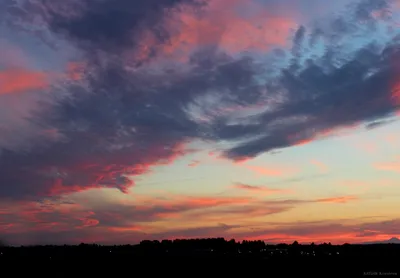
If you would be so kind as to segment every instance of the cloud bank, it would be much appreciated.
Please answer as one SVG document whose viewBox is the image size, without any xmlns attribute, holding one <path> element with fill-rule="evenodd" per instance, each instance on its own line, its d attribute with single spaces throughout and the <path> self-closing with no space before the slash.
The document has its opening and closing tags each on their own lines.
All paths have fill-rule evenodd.
<svg viewBox="0 0 400 278">
<path fill-rule="evenodd" d="M 15 69 L 5 63 L 0 66 L 0 102 L 11 97 L 19 100 L 15 107 L 17 112 L 26 102 L 33 109 L 1 120 L 0 151 L 0 198 L 34 199 L 96 188 L 116 188 L 126 193 L 134 183 L 135 177 L 149 171 L 156 165 L 165 165 L 194 150 L 187 145 L 196 139 L 224 145 L 220 150 L 223 157 L 237 161 L 334 135 L 344 128 L 351 130 L 363 123 L 370 124 L 392 117 L 399 107 L 398 97 L 400 40 L 396 27 L 396 9 L 393 1 L 375 0 L 351 1 L 345 12 L 340 12 L 321 22 L 317 19 L 301 22 L 293 9 L 278 9 L 274 1 L 228 1 L 221 0 L 115 1 L 64 1 L 24 0 L 26 1 L 3 1 L 1 29 L 37 37 L 42 44 L 57 48 L 69 46 L 79 59 L 79 73 L 47 76 L 28 67 Z M 304 0 L 297 5 L 306 5 L 308 1 Z"/>
</svg>

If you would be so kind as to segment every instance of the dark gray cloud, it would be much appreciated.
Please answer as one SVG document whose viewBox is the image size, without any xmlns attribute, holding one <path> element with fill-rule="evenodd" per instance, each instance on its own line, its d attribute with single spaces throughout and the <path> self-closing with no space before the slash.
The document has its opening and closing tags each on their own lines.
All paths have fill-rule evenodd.
<svg viewBox="0 0 400 278">
<path fill-rule="evenodd" d="M 314 136 L 321 132 L 327 131 L 335 128 L 365 121 L 370 121 L 391 116 L 397 106 L 391 98 L 391 88 L 393 69 L 387 67 L 392 59 L 398 59 L 400 52 L 392 55 L 384 60 L 380 55 L 369 52 L 367 49 L 359 50 L 358 57 L 330 73 L 324 75 L 322 67 L 311 65 L 298 74 L 288 71 L 284 72 L 280 81 L 283 89 L 287 89 L 289 101 L 280 107 L 276 111 L 268 112 L 261 116 L 259 120 L 260 124 L 252 126 L 252 130 L 241 129 L 241 136 L 256 138 L 227 151 L 226 155 L 231 158 L 253 156 L 275 149 L 285 148 L 304 140 L 312 140 Z M 365 78 L 369 70 L 377 66 L 382 68 L 379 72 L 373 76 Z M 218 128 L 223 139 L 226 133 L 230 134 L 233 126 Z M 271 125 L 275 119 L 289 120 L 279 125 Z M 368 61 L 365 66 L 360 60 Z M 302 119 L 300 124 L 296 119 Z M 260 133 L 262 129 L 266 131 Z"/>
<path fill-rule="evenodd" d="M 279 79 L 266 83 L 267 90 L 270 96 L 276 96 L 277 91 L 285 96 L 285 101 L 272 109 L 258 116 L 252 118 L 252 124 L 246 124 L 229 125 L 225 122 L 216 122 L 214 129 L 216 138 L 236 140 L 241 142 L 235 146 L 225 151 L 225 156 L 232 159 L 239 159 L 256 156 L 265 152 L 286 148 L 301 142 L 314 140 L 317 135 L 334 129 L 364 122 L 374 122 L 389 123 L 386 119 L 392 116 L 398 105 L 392 98 L 392 91 L 398 69 L 392 61 L 397 61 L 400 57 L 400 47 L 396 36 L 384 45 L 380 42 L 373 40 L 347 53 L 348 49 L 338 47 L 335 42 L 340 40 L 336 35 L 348 40 L 354 35 L 360 35 L 361 26 L 357 23 L 357 19 L 361 17 L 360 10 L 370 12 L 387 6 L 372 5 L 370 1 L 362 1 L 356 8 L 352 17 L 340 18 L 331 22 L 328 28 L 323 29 L 307 30 L 311 34 L 318 33 L 320 37 L 331 42 L 325 48 L 325 54 L 318 58 L 310 58 L 304 61 L 303 56 L 307 53 L 301 50 L 300 45 L 303 40 L 309 40 L 311 46 L 313 37 L 304 38 L 305 29 L 302 25 L 294 36 L 294 55 L 290 65 L 282 69 Z M 377 20 L 369 16 L 368 21 L 376 24 Z M 373 28 L 369 27 L 364 29 L 372 32 Z"/>
<path fill-rule="evenodd" d="M 318 133 L 354 123 L 377 121 L 388 117 L 398 107 L 391 98 L 394 67 L 392 61 L 400 58 L 398 41 L 394 39 L 383 45 L 373 41 L 352 51 L 338 47 L 337 42 L 341 38 L 348 39 L 356 35 L 367 36 L 364 28 L 356 20 L 365 17 L 365 12 L 383 8 L 364 0 L 345 17 L 338 17 L 317 29 L 305 26 L 298 30 L 294 39 L 294 53 L 289 66 L 273 69 L 278 75 L 273 80 L 265 78 L 269 65 L 264 65 L 258 58 L 230 56 L 213 47 L 200 50 L 191 56 L 187 65 L 180 67 L 160 67 L 156 70 L 134 60 L 128 60 L 122 54 L 136 47 L 137 36 L 144 27 L 157 35 L 156 45 L 168 44 L 169 30 L 163 29 L 160 24 L 162 18 L 179 9 L 182 3 L 197 5 L 202 1 L 127 1 L 69 1 L 59 2 L 40 0 L 29 0 L 19 7 L 7 7 L 8 22 L 15 32 L 22 28 L 27 32 L 33 19 L 43 22 L 47 32 L 65 39 L 79 51 L 86 66 L 81 85 L 65 85 L 62 90 L 68 92 L 68 97 L 61 99 L 50 108 L 39 112 L 30 120 L 60 132 L 62 140 L 51 143 L 37 143 L 30 151 L 3 150 L 0 155 L 0 198 L 35 198 L 46 195 L 55 195 L 95 187 L 117 188 L 125 192 L 133 184 L 125 175 L 135 176 L 147 172 L 152 165 L 168 163 L 177 157 L 191 151 L 184 148 L 184 143 L 197 139 L 228 143 L 223 155 L 231 159 L 256 156 L 265 152 L 290 147 L 303 140 L 312 140 Z M 314 45 L 317 37 L 327 40 L 323 56 L 303 59 L 308 50 L 300 45 Z M 249 107 L 266 108 L 257 114 L 246 112 Z M 368 16 L 368 22 L 374 23 L 376 19 Z M 233 108 L 240 110 L 233 113 L 226 113 Z M 367 32 L 375 29 L 372 23 Z M 150 54 L 148 59 L 155 58 Z"/>
<path fill-rule="evenodd" d="M 10 21 L 19 21 L 15 24 L 26 27 L 25 24 L 36 20 L 40 20 L 47 25 L 50 31 L 74 41 L 82 47 L 88 47 L 95 51 L 99 49 L 110 51 L 120 50 L 125 48 L 134 46 L 136 42 L 135 32 L 140 28 L 153 28 L 158 35 L 160 40 L 166 39 L 162 26 L 158 24 L 163 16 L 168 14 L 168 10 L 173 8 L 182 3 L 189 4 L 197 4 L 201 1 L 193 0 L 137 0 L 133 1 L 127 0 L 116 0 L 92 1 L 88 0 L 78 1 L 74 0 L 62 1 L 40 0 L 27 0 L 18 2 L 12 1 L 8 1 L 5 5 L 9 14 L 12 16 Z"/>
<path fill-rule="evenodd" d="M 87 77 L 91 88 L 71 87 L 70 98 L 55 105 L 49 114 L 40 113 L 37 120 L 45 118 L 45 124 L 55 128 L 65 139 L 54 143 L 40 145 L 28 152 L 23 152 L 4 150 L 0 159 L 1 171 L 0 184 L 13 184 L 13 187 L 0 186 L 0 196 L 11 197 L 33 197 L 64 193 L 94 187 L 115 187 L 125 192 L 132 183 L 125 175 L 135 176 L 146 172 L 152 165 L 165 163 L 179 156 L 192 151 L 184 149 L 184 143 L 197 138 L 212 138 L 203 128 L 187 115 L 184 105 L 207 90 L 217 88 L 233 90 L 233 86 L 242 86 L 244 90 L 252 86 L 248 84 L 251 76 L 246 67 L 248 60 L 231 61 L 224 58 L 224 63 L 218 64 L 212 73 L 204 66 L 193 63 L 195 70 L 175 76 L 173 72 L 169 72 L 169 78 L 178 80 L 170 85 L 164 85 L 164 75 L 153 75 L 131 74 L 123 68 L 120 61 L 115 61 L 103 68 L 96 68 L 96 75 Z M 229 78 L 233 73 L 242 76 L 232 83 Z M 190 93 L 186 88 L 192 88 Z M 219 78 L 212 79 L 213 75 Z"/>
<path fill-rule="evenodd" d="M 378 128 L 385 125 L 392 123 L 396 121 L 396 119 L 379 119 L 381 120 L 376 120 L 371 122 L 366 125 L 366 129 L 370 130 L 373 129 Z"/>
</svg>

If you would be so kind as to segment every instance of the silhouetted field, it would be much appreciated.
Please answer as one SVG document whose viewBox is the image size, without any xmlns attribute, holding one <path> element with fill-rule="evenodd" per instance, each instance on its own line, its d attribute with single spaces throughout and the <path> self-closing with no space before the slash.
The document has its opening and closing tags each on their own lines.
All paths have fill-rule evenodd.
<svg viewBox="0 0 400 278">
<path fill-rule="evenodd" d="M 169 277 L 171 274 L 189 277 L 200 275 L 210 277 L 230 275 L 237 276 L 251 277 L 255 275 L 265 277 L 303 277 L 303 275 L 322 277 L 397 276 L 400 272 L 400 245 L 396 244 L 356 245 L 341 245 L 319 244 L 301 245 L 296 242 L 290 245 L 285 244 L 267 245 L 261 241 L 246 241 L 242 242 L 228 241 L 221 238 L 211 239 L 148 241 L 144 241 L 137 245 L 104 246 L 93 244 L 81 244 L 77 246 L 41 246 L 19 247 L 0 247 L 0 263 L 3 269 L 10 269 L 17 272 L 36 273 L 42 276 L 57 277 L 63 276 L 74 277 L 91 277 L 95 275 L 123 275 L 132 277 L 137 276 L 162 274 Z"/>
</svg>

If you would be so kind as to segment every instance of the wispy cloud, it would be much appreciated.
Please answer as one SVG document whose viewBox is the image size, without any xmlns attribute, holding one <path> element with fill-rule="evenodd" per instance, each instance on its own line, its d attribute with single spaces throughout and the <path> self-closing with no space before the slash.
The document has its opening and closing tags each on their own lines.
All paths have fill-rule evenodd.
<svg viewBox="0 0 400 278">
<path fill-rule="evenodd" d="M 355 201 L 359 199 L 358 198 L 354 196 L 341 196 L 339 197 L 325 198 L 317 199 L 316 202 L 329 203 L 346 203 L 351 201 Z"/>
<path fill-rule="evenodd" d="M 276 177 L 288 176 L 299 171 L 299 170 L 292 167 L 279 167 L 273 166 L 269 167 L 261 166 L 247 165 L 243 165 L 241 166 L 253 172 L 258 175 L 260 175 Z"/>
<path fill-rule="evenodd" d="M 193 197 L 181 195 L 166 195 L 162 197 L 139 196 L 133 201 L 121 202 L 97 197 L 96 201 L 76 202 L 64 198 L 60 199 L 44 199 L 40 202 L 5 202 L 0 208 L 1 221 L 0 228 L 3 234 L 7 236 L 23 234 L 27 235 L 56 235 L 51 243 L 57 243 L 58 237 L 66 232 L 70 231 L 79 238 L 90 233 L 104 235 L 115 239 L 122 233 L 135 233 L 136 239 L 143 239 L 153 233 L 172 232 L 177 229 L 184 229 L 189 226 L 205 227 L 211 223 L 220 222 L 241 223 L 265 218 L 269 216 L 286 212 L 308 204 L 317 203 L 335 203 L 339 205 L 358 200 L 349 196 L 341 196 L 329 198 L 311 199 L 275 199 L 265 200 L 257 195 L 248 197 L 210 196 Z"/>
<path fill-rule="evenodd" d="M 8 49 L 0 60 L 0 200 L 33 202 L 50 197 L 60 197 L 92 189 L 116 189 L 128 196 L 138 176 L 151 173 L 154 166 L 168 166 L 180 158 L 196 151 L 189 145 L 194 142 L 205 142 L 222 158 L 237 162 L 233 167 L 241 167 L 257 175 L 284 179 L 273 184 L 297 182 L 318 176 L 290 177 L 301 170 L 286 164 L 253 165 L 250 160 L 264 153 L 274 153 L 283 149 L 358 131 L 362 128 L 365 132 L 390 123 L 399 108 L 399 44 L 398 20 L 393 11 L 395 2 L 387 0 L 361 0 L 326 2 L 306 0 L 259 1 L 253 0 L 153 0 L 53 1 L 37 0 L 33 1 L 0 1 L 0 31 L 7 36 L 0 49 Z M 21 230 L 36 218 L 44 218 L 47 224 L 41 227 L 52 227 L 52 239 L 103 238 L 114 233 L 107 228 L 130 227 L 136 238 L 141 237 L 135 227 L 145 230 L 141 223 L 179 217 L 187 221 L 186 214 L 204 212 L 203 218 L 216 219 L 229 215 L 230 219 L 242 217 L 246 212 L 255 217 L 284 212 L 296 206 L 313 203 L 338 205 L 357 200 L 354 196 L 330 197 L 308 200 L 282 200 L 266 203 L 259 200 L 210 198 L 183 198 L 144 205 L 115 206 L 115 216 L 106 215 L 106 211 L 89 209 L 94 215 L 76 211 L 29 214 L 19 222 L 5 221 L 4 228 Z M 227 227 L 214 227 L 209 224 L 185 234 L 229 231 Z M 398 172 L 400 163 L 395 161 L 375 164 L 376 169 Z M 268 192 L 254 185 L 242 186 L 236 190 L 251 192 Z M 313 161 L 321 172 L 326 172 L 328 165 Z M 30 49 L 28 54 L 10 46 L 14 43 L 20 44 L 22 49 Z M 319 19 L 320 11 L 337 11 Z M 34 231 L 34 238 L 44 234 L 41 228 Z M 81 230 L 67 235 L 71 226 Z"/>
<path fill-rule="evenodd" d="M 323 173 L 327 173 L 329 170 L 328 166 L 324 163 L 318 160 L 311 160 L 311 164 L 312 164 L 319 169 L 319 171 Z"/>
<path fill-rule="evenodd" d="M 192 162 L 187 165 L 190 167 L 195 167 L 199 165 L 200 163 L 201 162 L 197 160 L 193 160 Z"/>
<path fill-rule="evenodd" d="M 15 32 L 23 28 L 32 37 L 39 37 L 41 43 L 48 44 L 59 39 L 79 55 L 83 71 L 66 74 L 77 82 L 61 82 L 51 95 L 54 103 L 41 100 L 34 115 L 29 115 L 29 126 L 33 129 L 38 128 L 32 122 L 46 126 L 46 130 L 57 130 L 63 140 L 54 140 L 46 147 L 35 147 L 42 142 L 43 131 L 19 135 L 21 128 L 8 130 L 8 138 L 16 138 L 32 148 L 21 150 L 22 143 L 12 147 L 14 152 L 1 156 L 0 184 L 13 184 L 13 188 L 1 189 L 0 195 L 15 198 L 28 197 L 33 198 L 46 192 L 53 194 L 63 194 L 81 189 L 111 187 L 127 192 L 135 176 L 146 173 L 152 165 L 159 165 L 187 153 L 180 147 L 191 141 L 202 140 L 212 143 L 223 143 L 220 151 L 225 158 L 235 160 L 250 159 L 260 154 L 353 131 L 358 125 L 385 119 L 399 108 L 396 101 L 397 83 L 392 78 L 398 67 L 393 62 L 398 58 L 396 33 L 388 33 L 379 46 L 374 44 L 378 25 L 390 26 L 394 19 L 375 16 L 390 5 L 382 0 L 379 5 L 371 5 L 367 0 L 354 3 L 345 12 L 325 18 L 323 24 L 298 24 L 298 8 L 305 7 L 306 1 L 288 1 L 283 4 L 246 0 L 230 2 L 227 9 L 223 0 L 209 0 L 202 5 L 197 1 L 174 0 L 163 2 L 152 0 L 129 1 L 125 0 L 96 2 L 82 1 L 68 1 L 64 4 L 39 1 L 4 8 L 2 20 L 7 21 L 8 32 Z M 3 91 L 12 92 L 33 88 L 42 92 L 47 81 L 41 74 L 36 78 L 24 71 L 7 78 Z M 219 112 L 208 122 L 199 123 L 191 116 L 195 111 L 199 117 L 205 117 L 215 107 L 242 107 L 240 117 L 234 113 Z M 283 177 L 293 169 L 261 166 L 244 166 L 260 175 Z M 350 42 L 353 37 L 365 38 L 365 42 L 356 47 Z M 323 45 L 324 53 L 318 54 L 318 43 Z M 69 92 L 61 98 L 59 91 Z M 74 69 L 75 58 L 68 69 Z M 266 59 L 259 59 L 260 52 Z M 308 56 L 308 63 L 301 62 Z M 289 9 L 288 3 L 296 5 Z M 359 24 L 360 20 L 369 24 Z M 57 190 L 50 190 L 55 185 Z"/>
<path fill-rule="evenodd" d="M 378 170 L 385 171 L 396 172 L 400 172 L 400 157 L 397 157 L 397 158 L 389 162 L 383 162 L 374 164 L 374 168 Z"/>
<path fill-rule="evenodd" d="M 234 183 L 236 184 L 232 185 L 232 188 L 243 190 L 256 193 L 257 194 L 261 193 L 262 194 L 282 194 L 293 193 L 293 191 L 292 190 L 284 189 L 279 189 L 271 188 L 263 186 L 259 186 L 251 185 L 240 183 Z"/>
</svg>

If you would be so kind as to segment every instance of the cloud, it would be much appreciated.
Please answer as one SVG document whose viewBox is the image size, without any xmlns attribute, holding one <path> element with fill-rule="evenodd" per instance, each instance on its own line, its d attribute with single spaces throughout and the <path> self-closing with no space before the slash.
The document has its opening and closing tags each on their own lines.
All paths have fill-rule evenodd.
<svg viewBox="0 0 400 278">
<path fill-rule="evenodd" d="M 267 151 L 296 145 L 300 142 L 309 142 L 318 138 L 321 133 L 327 133 L 331 136 L 336 134 L 335 129 L 348 126 L 355 127 L 360 123 L 372 121 L 389 116 L 397 109 L 397 104 L 392 101 L 391 85 L 395 68 L 391 65 L 391 60 L 397 60 L 399 55 L 396 47 L 397 43 L 395 38 L 384 46 L 372 43 L 366 44 L 351 52 L 345 53 L 346 49 L 333 49 L 333 45 L 325 45 L 327 49 L 324 55 L 319 58 L 308 60 L 306 64 L 294 60 L 291 66 L 283 69 L 280 78 L 271 87 L 270 92 L 284 92 L 286 99 L 284 103 L 258 117 L 253 117 L 254 125 L 218 126 L 217 130 L 220 137 L 226 139 L 225 134 L 234 128 L 241 131 L 242 136 L 233 139 L 243 139 L 241 143 L 226 151 L 226 156 L 233 159 L 239 159 L 243 157 L 253 157 Z M 371 5 L 362 2 L 353 15 L 346 20 L 332 21 L 330 28 L 338 27 L 339 22 L 344 29 L 340 31 L 323 31 L 320 38 L 326 41 L 340 38 L 344 39 L 352 33 L 362 32 L 360 28 L 354 25 L 354 17 L 361 16 L 359 9 L 372 9 Z M 340 64 L 334 65 L 334 59 L 344 59 Z M 311 34 L 302 39 L 310 40 L 313 38 Z M 369 19 L 370 24 L 377 24 L 373 19 Z M 281 124 L 273 124 L 276 119 L 280 120 Z M 357 111 L 351 108 L 357 103 Z M 314 32 L 308 29 L 306 35 Z M 268 133 L 260 131 L 268 129 Z"/>
<path fill-rule="evenodd" d="M 31 72 L 21 69 L 10 69 L 6 70 L 0 71 L 0 95 L 5 94 L 9 94 L 16 93 L 33 90 L 46 90 L 49 86 L 49 82 L 46 74 L 42 72 Z"/>
<path fill-rule="evenodd" d="M 29 62 L 29 58 L 23 50 L 14 44 L 3 38 L 1 39 L 0 40 L 0 50 L 2 54 L 0 58 L 0 68 L 4 69 L 7 68 L 18 68 L 26 66 Z"/>
<path fill-rule="evenodd" d="M 54 33 L 59 33 L 67 37 L 80 43 L 82 47 L 95 46 L 108 51 L 135 45 L 135 40 L 134 33 L 136 29 L 144 26 L 151 27 L 167 12 L 167 9 L 172 8 L 176 5 L 185 2 L 197 2 L 195 1 L 169 0 L 160 2 L 156 0 L 145 1 L 141 0 L 133 2 L 126 0 L 92 2 L 87 0 L 81 1 L 71 0 L 64 2 L 51 2 L 41 0 L 37 1 L 26 1 L 21 4 L 9 5 L 9 15 L 19 17 L 18 23 L 20 26 L 25 27 L 26 22 L 32 19 L 30 12 L 34 11 L 37 17 L 36 22 L 39 20 Z"/>
<path fill-rule="evenodd" d="M 264 186 L 260 186 L 250 185 L 241 183 L 237 183 L 233 185 L 232 188 L 239 189 L 251 192 L 258 193 L 271 194 L 288 193 L 292 192 L 291 190 L 279 189 L 269 188 Z"/>
<path fill-rule="evenodd" d="M 273 9 L 270 9 L 268 5 L 264 5 L 255 1 L 241 0 L 232 1 L 220 0 L 215 0 L 211 1 L 205 1 L 206 4 L 200 10 L 185 6 L 179 11 L 164 19 L 162 24 L 166 30 L 170 32 L 170 36 L 167 44 L 157 46 L 154 50 L 156 54 L 165 57 L 169 57 L 175 60 L 184 61 L 188 61 L 191 54 L 199 48 L 215 46 L 229 54 L 237 54 L 244 51 L 265 51 L 277 46 L 283 47 L 287 45 L 289 36 L 291 32 L 297 25 L 294 19 L 283 15 L 275 14 Z M 157 40 L 154 33 L 149 32 L 145 32 L 143 44 L 139 56 L 149 55 L 149 45 L 154 45 Z M 228 4 L 230 8 L 225 8 Z"/>
<path fill-rule="evenodd" d="M 142 231 L 149 231 L 149 224 L 167 220 L 172 222 L 176 218 L 181 218 L 188 213 L 195 213 L 201 210 L 244 205 L 249 202 L 250 198 L 218 197 L 198 197 L 174 196 L 168 199 L 157 198 L 147 199 L 134 203 L 111 203 L 106 200 L 97 204 L 86 203 L 80 204 L 61 199 L 45 199 L 40 202 L 4 202 L 0 209 L 0 231 L 6 236 L 14 237 L 13 242 L 28 242 L 19 235 L 25 234 L 29 243 L 42 243 L 42 239 L 51 236 L 51 243 L 65 243 L 63 236 L 68 230 L 78 238 L 74 240 L 70 239 L 65 242 L 76 242 L 84 236 L 92 234 L 103 237 L 109 235 L 115 239 L 115 235 L 134 232 L 139 234 L 141 239 L 145 239 Z"/>
<path fill-rule="evenodd" d="M 2 184 L 13 184 L 13 187 L 0 187 L 0 195 L 15 198 L 38 198 L 64 194 L 92 188 L 116 188 L 125 193 L 134 182 L 127 175 L 133 176 L 142 174 L 149 171 L 152 165 L 170 164 L 176 157 L 186 152 L 183 145 L 176 144 L 166 145 L 151 144 L 152 151 L 142 156 L 140 150 L 127 151 L 125 146 L 116 146 L 116 150 L 109 150 L 100 148 L 85 149 L 93 141 L 90 135 L 80 137 L 80 147 L 73 142 L 63 143 L 56 143 L 45 152 L 32 155 L 27 159 L 22 159 L 24 155 L 5 151 L 2 155 L 3 161 L 0 165 L 2 166 L 2 174 L 0 180 Z M 33 163 L 35 167 L 25 167 Z"/>
<path fill-rule="evenodd" d="M 399 58 L 397 33 L 386 32 L 385 39 L 378 43 L 374 40 L 380 34 L 377 27 L 390 25 L 393 20 L 372 17 L 368 15 L 386 6 L 362 1 L 343 14 L 327 19 L 316 27 L 312 24 L 300 25 L 292 37 L 289 29 L 297 25 L 288 14 L 267 14 L 268 4 L 245 15 L 236 11 L 237 7 L 261 7 L 237 0 L 220 15 L 220 1 L 147 0 L 133 1 L 78 1 L 52 2 L 39 0 L 24 2 L 18 7 L 9 7 L 3 11 L 10 30 L 17 32 L 23 30 L 31 35 L 47 34 L 55 41 L 67 41 L 79 56 L 84 67 L 77 75 L 71 74 L 76 82 L 61 82 L 51 90 L 51 102 L 41 95 L 34 113 L 28 113 L 29 127 L 17 128 L 7 122 L 0 139 L 18 138 L 19 144 L 2 143 L 0 158 L 0 197 L 18 199 L 57 195 L 94 188 L 116 188 L 126 193 L 134 184 L 135 176 L 150 172 L 153 165 L 167 165 L 176 159 L 194 151 L 186 147 L 189 142 L 200 140 L 218 144 L 224 157 L 234 160 L 239 160 L 325 138 L 344 131 L 351 132 L 362 123 L 372 123 L 390 116 L 399 108 L 396 99 L 396 62 Z M 281 175 L 280 169 L 257 169 L 251 166 L 253 170 L 266 174 Z M 188 49 L 186 60 L 171 59 L 182 49 Z M 13 84 L 13 90 L 22 84 L 40 87 L 37 83 L 18 83 Z M 351 43 L 353 37 L 364 38 L 360 44 Z M 43 135 L 54 139 L 44 142 Z M 214 30 L 220 26 L 227 28 L 222 31 Z M 359 24 L 359 18 L 369 24 Z M 238 41 L 237 35 L 245 38 Z"/>
<path fill-rule="evenodd" d="M 244 226 L 224 224 L 202 228 L 195 228 L 183 229 L 152 235 L 148 237 L 161 238 L 165 238 L 208 237 L 217 236 L 239 240 L 247 239 L 250 240 L 264 240 L 268 243 L 283 243 L 281 242 L 291 243 L 296 240 L 302 243 L 309 243 L 313 242 L 317 243 L 330 242 L 334 244 L 353 243 L 359 243 L 368 241 L 385 240 L 399 235 L 398 224 L 399 220 L 395 219 L 386 221 L 365 222 L 365 219 L 355 219 L 362 222 L 357 224 L 348 219 L 344 219 L 340 224 L 337 220 L 326 220 L 311 222 L 300 221 L 296 222 L 267 224 L 271 227 L 253 225 L 252 230 L 243 231 Z"/>
<path fill-rule="evenodd" d="M 389 144 L 391 146 L 395 146 L 400 138 L 399 137 L 397 134 L 386 134 L 388 135 L 384 135 L 381 139 L 384 143 Z"/>
<path fill-rule="evenodd" d="M 365 142 L 359 141 L 361 142 L 356 142 L 353 144 L 355 148 L 356 148 L 364 152 L 364 153 L 371 154 L 376 154 L 378 149 L 378 144 L 377 144 L 374 142 Z"/>
<path fill-rule="evenodd" d="M 311 164 L 312 164 L 318 168 L 322 173 L 325 173 L 329 171 L 329 169 L 327 165 L 320 161 L 316 160 L 311 160 Z"/>
<path fill-rule="evenodd" d="M 318 199 L 317 198 L 316 202 L 329 203 L 346 203 L 350 201 L 354 201 L 358 200 L 358 198 L 354 196 L 341 196 L 339 197 L 326 198 Z"/>
<path fill-rule="evenodd" d="M 318 243 L 327 242 L 331 242 L 335 244 L 352 243 L 359 243 L 367 241 L 380 240 L 386 240 L 399 234 L 399 231 L 397 225 L 399 220 L 395 219 L 386 221 L 366 222 L 361 218 L 361 224 L 356 224 L 350 220 L 339 222 L 340 221 L 331 220 L 321 221 L 316 223 L 300 222 L 279 224 L 274 227 L 265 229 L 265 228 L 260 227 L 252 232 L 243 233 L 239 234 L 235 234 L 235 238 L 241 238 L 265 240 L 268 242 L 282 242 L 282 241 L 290 243 L 296 240 L 307 243 L 314 242 Z"/>
<path fill-rule="evenodd" d="M 123 244 L 127 242 L 137 243 L 144 239 L 168 239 L 202 237 L 217 237 L 234 238 L 238 240 L 248 239 L 249 240 L 264 240 L 268 243 L 292 243 L 295 239 L 301 243 L 308 243 L 313 242 L 317 243 L 332 242 L 332 244 L 357 243 L 370 241 L 385 240 L 399 235 L 398 225 L 399 220 L 395 219 L 380 221 L 373 221 L 360 218 L 361 219 L 325 220 L 310 222 L 303 221 L 274 223 L 258 223 L 251 224 L 245 227 L 238 224 L 224 224 L 223 222 L 217 225 L 210 225 L 176 228 L 172 228 L 166 231 L 158 232 L 146 233 L 142 231 L 140 226 L 122 227 L 118 227 L 106 229 L 92 228 L 57 232 L 50 229 L 45 231 L 34 231 L 29 234 L 23 232 L 15 233 L 12 238 L 9 233 L 4 233 L 5 240 L 11 244 L 28 244 L 34 242 L 40 244 L 68 243 L 93 242 L 107 244 Z"/>
<path fill-rule="evenodd" d="M 397 157 L 396 159 L 390 162 L 386 162 L 378 163 L 374 164 L 374 168 L 378 170 L 384 171 L 399 172 L 400 172 L 400 157 Z"/>
<path fill-rule="evenodd" d="M 187 165 L 190 167 L 195 167 L 199 165 L 200 163 L 201 162 L 197 160 L 193 160 L 192 162 Z"/>
<path fill-rule="evenodd" d="M 249 165 L 244 165 L 242 166 L 258 175 L 271 176 L 286 176 L 294 173 L 298 171 L 297 169 L 288 167 L 268 167 Z"/>
<path fill-rule="evenodd" d="M 382 126 L 392 123 L 396 121 L 395 119 L 387 119 L 383 120 L 380 120 L 374 121 L 370 123 L 369 123 L 366 125 L 366 129 L 370 129 L 369 130 L 381 127 Z"/>
<path fill-rule="evenodd" d="M 50 244 L 69 243 L 78 243 L 85 240 L 93 241 L 99 239 L 123 243 L 124 236 L 128 234 L 138 240 L 161 237 L 167 234 L 172 235 L 177 231 L 183 231 L 189 227 L 206 228 L 212 223 L 233 223 L 228 225 L 239 227 L 243 221 L 255 221 L 275 214 L 284 213 L 299 206 L 314 203 L 325 203 L 332 202 L 343 203 L 354 199 L 344 197 L 313 199 L 280 199 L 265 200 L 254 197 L 206 196 L 193 197 L 178 195 L 168 195 L 161 197 L 136 196 L 135 200 L 123 201 L 96 196 L 83 202 L 77 197 L 77 193 L 68 197 L 52 198 L 43 198 L 40 202 L 32 201 L 4 201 L 0 207 L 0 231 L 11 244 L 32 244 L 45 242 Z M 72 235 L 65 235 L 70 231 Z"/>
</svg>

